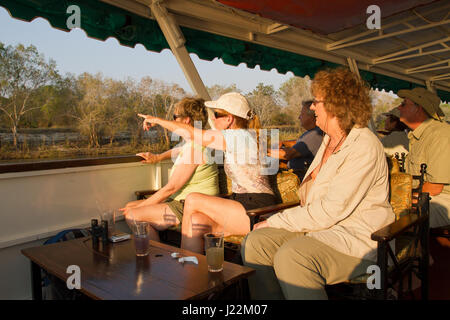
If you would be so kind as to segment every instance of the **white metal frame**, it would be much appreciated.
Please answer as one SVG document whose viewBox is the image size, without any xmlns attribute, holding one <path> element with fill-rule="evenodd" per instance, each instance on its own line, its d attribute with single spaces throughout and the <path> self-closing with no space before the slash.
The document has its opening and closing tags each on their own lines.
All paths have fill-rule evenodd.
<svg viewBox="0 0 450 320">
<path fill-rule="evenodd" d="M 348 63 L 348 58 L 353 59 L 358 68 L 425 86 L 429 86 L 433 90 L 438 89 L 450 91 L 450 82 L 446 74 L 440 75 L 435 73 L 439 70 L 448 68 L 447 60 L 445 54 L 449 52 L 449 47 L 445 42 L 450 41 L 449 37 L 425 42 L 419 45 L 412 45 L 402 40 L 405 49 L 387 54 L 378 54 L 365 45 L 377 40 L 381 48 L 386 41 L 393 41 L 397 44 L 401 36 L 405 34 L 416 33 L 419 39 L 422 32 L 429 32 L 432 28 L 441 34 L 445 34 L 450 19 L 424 24 L 422 15 L 427 15 L 434 12 L 450 9 L 450 4 L 429 10 L 422 10 L 420 14 L 410 12 L 406 18 L 404 12 L 402 17 L 391 23 L 385 22 L 395 20 L 395 16 L 382 20 L 383 29 L 363 32 L 356 32 L 351 36 L 336 40 L 336 34 L 328 36 L 320 35 L 259 16 L 223 5 L 215 1 L 197 0 L 101 0 L 144 17 L 156 19 L 164 33 L 164 22 L 169 30 L 175 29 L 168 26 L 173 24 L 254 43 L 343 65 Z M 173 49 L 169 37 L 168 42 L 177 58 L 193 90 L 202 97 L 207 97 L 201 79 L 196 80 L 195 71 L 189 67 L 188 54 L 183 46 Z M 425 50 L 434 45 L 441 45 L 442 49 L 434 50 Z M 401 26 L 406 28 L 402 30 L 389 32 L 389 30 Z M 416 58 L 421 58 L 420 65 L 413 65 Z M 423 25 L 417 25 L 417 19 L 421 19 Z M 168 13 L 159 14 L 157 10 L 164 10 Z M 158 9 L 149 11 L 157 3 Z M 372 35 L 376 35 L 366 39 L 360 39 Z M 160 17 L 171 16 L 165 20 Z M 353 30 L 360 30 L 358 26 Z"/>
<path fill-rule="evenodd" d="M 442 21 L 432 23 L 428 23 L 424 25 L 418 26 L 414 26 L 408 23 L 419 18 L 417 14 L 398 21 L 384 25 L 379 30 L 375 29 L 353 35 L 349 37 L 344 38 L 334 42 L 327 45 L 327 50 L 335 50 L 351 46 L 359 45 L 365 43 L 380 40 L 413 32 L 415 32 L 431 28 L 433 28 L 450 23 L 450 19 L 445 19 Z M 433 13 L 437 11 L 441 11 L 450 8 L 450 4 L 443 7 L 428 11 L 423 14 L 427 15 Z M 397 26 L 402 26 L 406 29 L 389 33 L 386 31 Z M 359 40 L 355 40 L 361 38 L 362 38 L 378 33 L 378 35 L 373 37 L 368 38 Z"/>
</svg>

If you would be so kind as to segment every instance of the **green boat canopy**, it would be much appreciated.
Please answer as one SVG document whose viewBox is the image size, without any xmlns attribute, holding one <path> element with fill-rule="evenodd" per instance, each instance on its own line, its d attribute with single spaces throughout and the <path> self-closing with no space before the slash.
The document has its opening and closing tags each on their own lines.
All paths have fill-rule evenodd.
<svg viewBox="0 0 450 320">
<path fill-rule="evenodd" d="M 122 46 L 134 47 L 138 44 L 142 44 L 147 50 L 160 52 L 164 49 L 169 49 L 169 45 L 156 21 L 97 0 L 73 0 L 69 1 L 53 0 L 0 0 L 0 5 L 6 8 L 13 17 L 27 21 L 31 21 L 38 16 L 45 19 L 55 28 L 65 31 L 71 31 L 66 27 L 67 20 L 72 13 L 65 12 L 70 5 L 78 5 L 81 10 L 81 27 L 90 37 L 104 41 L 110 37 L 116 38 Z M 312 76 L 319 70 L 329 67 L 335 67 L 339 64 L 258 44 L 181 26 L 181 30 L 186 40 L 185 46 L 189 53 L 196 53 L 200 59 L 211 61 L 215 58 L 222 59 L 224 63 L 235 66 L 244 63 L 251 69 L 258 65 L 260 69 L 269 71 L 275 68 L 280 73 L 284 74 L 290 71 L 297 76 Z M 360 69 L 360 76 L 369 83 L 371 87 L 396 92 L 401 89 L 410 89 L 419 85 L 404 80 Z M 450 92 L 437 89 L 437 93 L 443 101 L 450 101 Z"/>
</svg>

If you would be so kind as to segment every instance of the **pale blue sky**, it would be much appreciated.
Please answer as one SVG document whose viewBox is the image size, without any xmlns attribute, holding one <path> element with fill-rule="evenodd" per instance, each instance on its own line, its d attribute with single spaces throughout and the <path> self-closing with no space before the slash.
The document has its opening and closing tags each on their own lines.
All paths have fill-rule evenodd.
<svg viewBox="0 0 450 320">
<path fill-rule="evenodd" d="M 30 23 L 11 18 L 9 14 L 4 8 L 0 6 L 0 41 L 7 45 L 14 45 L 21 43 L 27 46 L 33 44 L 39 51 L 45 55 L 46 59 L 51 58 L 55 60 L 62 75 L 68 72 L 78 75 L 84 72 L 94 73 L 101 72 L 106 76 L 121 80 L 131 77 L 138 80 L 144 76 L 148 76 L 168 82 L 178 84 L 188 92 L 192 92 L 175 58 L 170 51 L 166 49 L 160 53 L 147 51 L 142 45 L 131 48 L 122 46 L 114 39 L 110 38 L 104 42 L 88 38 L 84 32 L 78 29 L 66 32 L 52 28 L 48 22 L 41 18 L 36 19 Z M 254 89 L 259 82 L 273 86 L 277 90 L 281 84 L 294 75 L 290 72 L 285 75 L 280 74 L 275 70 L 269 71 L 261 71 L 258 66 L 254 69 L 249 69 L 243 63 L 237 67 L 225 65 L 221 60 L 216 59 L 211 62 L 202 60 L 195 55 L 190 55 L 205 85 L 210 86 L 215 84 L 228 85 L 235 84 L 246 93 Z"/>
</svg>

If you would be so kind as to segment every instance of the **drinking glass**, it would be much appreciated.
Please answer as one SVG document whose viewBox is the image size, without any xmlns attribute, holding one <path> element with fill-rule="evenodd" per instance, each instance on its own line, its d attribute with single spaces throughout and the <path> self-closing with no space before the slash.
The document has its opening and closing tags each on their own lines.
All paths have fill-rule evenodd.
<svg viewBox="0 0 450 320">
<path fill-rule="evenodd" d="M 150 248 L 150 233 L 149 235 L 150 230 L 150 226 L 148 222 L 138 221 L 136 221 L 132 226 L 133 233 L 134 237 L 134 242 L 137 256 L 146 256 L 149 254 Z"/>
<path fill-rule="evenodd" d="M 208 266 L 208 271 L 213 272 L 219 272 L 223 270 L 224 254 L 224 234 L 221 232 L 217 232 L 215 233 L 207 233 L 204 235 L 205 245 L 206 258 Z"/>
</svg>

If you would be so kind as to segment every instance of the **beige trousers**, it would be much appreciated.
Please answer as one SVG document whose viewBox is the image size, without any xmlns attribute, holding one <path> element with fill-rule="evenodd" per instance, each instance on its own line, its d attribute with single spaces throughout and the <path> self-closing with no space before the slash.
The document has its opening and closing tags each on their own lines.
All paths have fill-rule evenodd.
<svg viewBox="0 0 450 320">
<path fill-rule="evenodd" d="M 431 197 L 430 206 L 430 227 L 433 228 L 446 226 L 450 225 L 450 195 L 442 193 L 438 195 Z"/>
<path fill-rule="evenodd" d="M 339 252 L 323 243 L 300 232 L 290 232 L 284 229 L 268 228 L 262 228 L 249 233 L 242 243 L 241 251 L 243 259 L 245 265 L 255 269 L 257 273 L 249 278 L 249 286 L 252 299 L 287 299 L 292 300 L 315 299 L 328 299 L 324 288 L 326 284 L 335 284 L 366 273 L 368 266 L 375 264 L 374 262 L 353 257 Z"/>
</svg>

